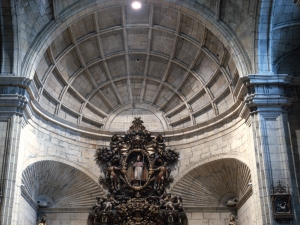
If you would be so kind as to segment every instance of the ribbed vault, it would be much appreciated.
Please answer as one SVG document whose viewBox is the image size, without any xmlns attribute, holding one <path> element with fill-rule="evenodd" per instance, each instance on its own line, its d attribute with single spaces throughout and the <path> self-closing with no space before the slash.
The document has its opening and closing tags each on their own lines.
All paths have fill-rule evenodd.
<svg viewBox="0 0 300 225">
<path fill-rule="evenodd" d="M 76 21 L 67 28 L 59 33 L 44 54 L 38 66 L 34 80 L 39 90 L 39 104 L 48 112 L 73 123 L 99 129 L 103 128 L 109 116 L 125 105 L 131 104 L 134 109 L 136 104 L 147 104 L 163 113 L 164 123 L 168 124 L 169 129 L 177 129 L 197 124 L 213 118 L 227 111 L 235 103 L 234 92 L 239 75 L 234 61 L 226 47 L 204 24 L 180 10 L 168 8 L 153 4 L 143 4 L 142 9 L 136 12 L 128 5 L 110 7 L 87 15 Z"/>
<path fill-rule="evenodd" d="M 169 192 L 183 197 L 184 207 L 203 206 L 218 206 L 224 203 L 224 196 L 232 196 L 241 199 L 248 189 L 252 187 L 248 185 L 251 180 L 250 169 L 243 163 L 236 159 L 219 159 L 200 166 L 192 170 L 178 181 Z"/>
<path fill-rule="evenodd" d="M 39 195 L 49 195 L 54 201 L 54 207 L 58 208 L 83 207 L 89 207 L 93 205 L 97 196 L 102 196 L 105 194 L 102 188 L 95 181 L 79 170 L 73 167 L 63 163 L 54 161 L 45 161 L 39 161 L 28 166 L 22 173 L 22 180 L 23 188 L 32 199 L 32 200 L 36 202 Z"/>
</svg>

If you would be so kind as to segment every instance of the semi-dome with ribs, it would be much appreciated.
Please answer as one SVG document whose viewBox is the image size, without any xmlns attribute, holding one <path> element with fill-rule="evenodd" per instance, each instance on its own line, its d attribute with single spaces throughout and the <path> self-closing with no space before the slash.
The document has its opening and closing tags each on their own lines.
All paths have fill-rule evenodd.
<svg viewBox="0 0 300 225">
<path fill-rule="evenodd" d="M 68 28 L 61 31 L 50 45 L 39 62 L 34 79 L 39 89 L 39 98 L 38 103 L 42 108 L 41 110 L 69 122 L 98 129 L 111 130 L 124 128 L 118 126 L 118 121 L 125 119 L 124 115 L 137 116 L 144 115 L 143 119 L 150 130 L 171 130 L 183 128 L 202 123 L 228 111 L 235 102 L 234 91 L 239 76 L 236 65 L 227 48 L 213 32 L 201 22 L 183 11 L 152 4 L 143 4 L 141 10 L 133 10 L 129 4 L 106 8 L 87 15 L 73 22 Z"/>
</svg>

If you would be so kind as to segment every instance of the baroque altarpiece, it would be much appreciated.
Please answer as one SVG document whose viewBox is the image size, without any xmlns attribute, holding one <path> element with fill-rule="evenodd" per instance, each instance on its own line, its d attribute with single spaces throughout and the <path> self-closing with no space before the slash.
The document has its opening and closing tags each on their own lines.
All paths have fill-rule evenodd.
<svg viewBox="0 0 300 225">
<path fill-rule="evenodd" d="M 182 203 L 182 197 L 167 193 L 167 188 L 173 180 L 171 173 L 171 168 L 178 160 L 179 154 L 171 149 L 167 149 L 162 135 L 152 135 L 143 125 L 143 121 L 139 118 L 135 118 L 131 127 L 123 136 L 117 135 L 113 135 L 109 147 L 97 149 L 95 156 L 96 161 L 106 174 L 98 179 L 100 183 L 108 188 L 108 193 L 106 197 L 97 197 L 97 202 L 92 208 L 89 218 L 92 223 L 96 225 L 100 224 L 141 225 L 186 224 L 187 220 Z"/>
</svg>

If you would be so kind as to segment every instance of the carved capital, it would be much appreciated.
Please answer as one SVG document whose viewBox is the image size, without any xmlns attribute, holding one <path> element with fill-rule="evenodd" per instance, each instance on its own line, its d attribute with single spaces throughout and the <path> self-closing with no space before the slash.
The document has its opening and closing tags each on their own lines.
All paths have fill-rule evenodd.
<svg viewBox="0 0 300 225">
<path fill-rule="evenodd" d="M 251 74 L 246 77 L 242 78 L 243 83 L 247 86 L 247 93 L 244 99 L 245 103 L 248 107 L 252 113 L 258 112 L 259 111 L 264 112 L 277 110 L 287 110 L 292 103 L 292 99 L 290 96 L 289 89 L 287 88 L 292 82 L 292 78 L 284 74 L 270 75 L 255 75 Z"/>
<path fill-rule="evenodd" d="M 13 115 L 16 115 L 24 117 L 27 121 L 29 113 L 28 106 L 28 105 L 30 97 L 28 93 L 25 88 L 17 86 L 0 86 L 0 116 L 3 117 L 9 117 Z"/>
<path fill-rule="evenodd" d="M 300 0 L 294 0 L 294 4 L 296 4 L 300 9 Z"/>
</svg>

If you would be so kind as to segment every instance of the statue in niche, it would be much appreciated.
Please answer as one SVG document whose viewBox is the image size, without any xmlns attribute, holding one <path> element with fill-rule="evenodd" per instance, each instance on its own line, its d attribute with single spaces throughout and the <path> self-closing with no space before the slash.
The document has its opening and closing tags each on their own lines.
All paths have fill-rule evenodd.
<svg viewBox="0 0 300 225">
<path fill-rule="evenodd" d="M 46 225 L 46 221 L 47 217 L 48 216 L 44 215 L 42 217 L 41 215 L 40 221 L 39 219 L 38 225 Z"/>
<path fill-rule="evenodd" d="M 237 225 L 237 222 L 235 217 L 232 213 L 230 216 L 230 221 L 229 225 Z"/>
<path fill-rule="evenodd" d="M 141 182 L 142 178 L 143 172 L 144 163 L 140 161 L 141 156 L 139 155 L 138 155 L 135 163 L 133 163 L 134 173 L 134 181 L 137 182 Z"/>
<path fill-rule="evenodd" d="M 143 161 L 141 161 L 141 155 L 137 155 L 136 161 L 131 163 L 133 164 L 128 168 L 128 172 L 129 178 L 132 182 L 133 180 L 133 186 L 141 186 L 144 181 L 146 180 L 147 174 L 147 170 Z"/>
<path fill-rule="evenodd" d="M 108 168 L 107 166 L 106 176 L 107 177 L 105 178 L 110 180 L 111 187 L 113 187 L 112 190 L 115 190 L 117 187 L 117 179 L 118 179 L 117 177 L 116 170 L 120 170 L 120 169 L 114 166 L 113 167 L 109 161 L 107 164 Z"/>
</svg>

